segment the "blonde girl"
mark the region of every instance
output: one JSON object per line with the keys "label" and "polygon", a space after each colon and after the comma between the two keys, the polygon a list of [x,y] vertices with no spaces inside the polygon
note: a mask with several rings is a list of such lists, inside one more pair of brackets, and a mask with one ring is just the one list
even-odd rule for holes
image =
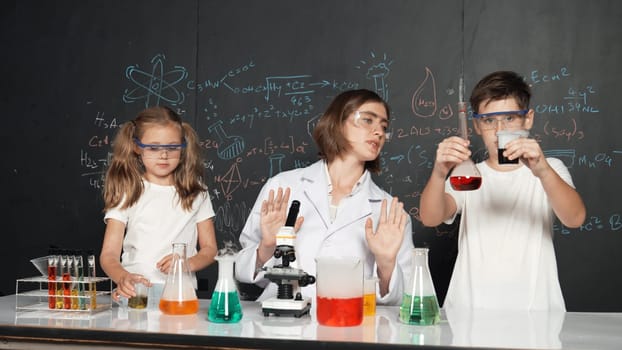
{"label": "blonde girl", "polygon": [[[100,259],[101,268],[118,285],[112,295],[115,300],[135,296],[134,284],[141,283],[150,286],[154,283],[163,285],[172,260],[171,247],[172,242],[186,243],[189,268],[193,272],[203,269],[214,261],[217,249],[213,221],[214,213],[206,186],[202,183],[203,167],[197,135],[189,124],[182,121],[179,115],[168,107],[151,107],[140,112],[135,119],[122,125],[113,142],[113,153],[105,178],[104,194],[106,227]],[[193,282],[196,289],[196,276]]]}

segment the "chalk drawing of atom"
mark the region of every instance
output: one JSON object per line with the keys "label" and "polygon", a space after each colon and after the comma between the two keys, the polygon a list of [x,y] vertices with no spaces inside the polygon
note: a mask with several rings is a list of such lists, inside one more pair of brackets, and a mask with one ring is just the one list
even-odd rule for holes
{"label": "chalk drawing of atom", "polygon": [[136,87],[132,89],[125,89],[123,96],[123,102],[130,103],[145,100],[145,108],[160,105],[161,101],[174,105],[179,105],[183,103],[185,98],[184,94],[174,87],[188,77],[188,72],[184,67],[176,66],[171,70],[164,72],[164,66],[165,56],[162,54],[157,54],[151,61],[152,67],[151,72],[141,70],[138,65],[128,66],[125,71],[126,76]]}

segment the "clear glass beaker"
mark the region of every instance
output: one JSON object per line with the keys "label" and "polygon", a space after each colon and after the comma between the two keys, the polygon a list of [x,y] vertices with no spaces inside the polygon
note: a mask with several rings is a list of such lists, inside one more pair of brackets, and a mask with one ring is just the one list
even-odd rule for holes
{"label": "clear glass beaker", "polygon": [[[478,170],[474,162],[469,158],[456,166],[451,170],[450,183],[453,189],[457,191],[466,191],[479,189],[481,185],[482,181],[481,175]],[[458,115],[460,136],[466,140],[468,140],[468,131],[466,117],[466,102],[459,102],[459,111]]]}
{"label": "clear glass beaker", "polygon": [[440,320],[440,310],[433,283],[428,265],[428,248],[414,248],[412,252],[412,269],[410,279],[405,286],[403,298],[400,308],[399,318],[402,323],[416,325],[432,325],[437,324]]}
{"label": "clear glass beaker", "polygon": [[320,325],[333,326],[355,326],[360,325],[363,319],[363,262],[357,257],[320,257],[316,259],[317,313],[317,320]]}
{"label": "clear glass beaker", "polygon": [[159,305],[160,310],[165,314],[172,315],[182,315],[193,314],[197,312],[199,308],[199,302],[194,289],[190,272],[188,268],[188,264],[186,254],[186,243],[173,243],[172,246],[173,259],[171,268],[169,271],[162,294]]}
{"label": "clear glass beaker", "polygon": [[220,255],[215,258],[218,262],[218,279],[212,295],[210,306],[208,312],[208,320],[217,323],[235,323],[240,321],[243,315],[238,293],[233,274],[234,268],[235,254]]}

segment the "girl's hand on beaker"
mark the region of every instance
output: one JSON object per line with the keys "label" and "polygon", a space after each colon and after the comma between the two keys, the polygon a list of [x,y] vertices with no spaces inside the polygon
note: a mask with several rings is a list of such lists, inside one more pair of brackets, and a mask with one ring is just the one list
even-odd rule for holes
{"label": "girl's hand on beaker", "polygon": [[168,254],[161,259],[156,263],[156,267],[160,272],[164,274],[168,274],[172,265],[173,259],[173,254]]}
{"label": "girl's hand on beaker", "polygon": [[435,164],[434,166],[435,170],[440,171],[440,176],[445,177],[454,166],[470,158],[471,153],[468,147],[469,145],[469,141],[457,136],[452,136],[443,140],[438,146],[436,154]]}
{"label": "girl's hand on beaker", "polygon": [[371,218],[367,219],[365,227],[366,239],[369,247],[374,256],[379,269],[382,268],[390,269],[389,273],[391,273],[396,260],[397,255],[403,240],[404,229],[407,222],[407,215],[403,209],[403,203],[399,201],[397,197],[393,197],[390,209],[387,215],[387,200],[382,200],[379,222],[375,232],[373,232],[373,223]]}
{"label": "girl's hand on beaker", "polygon": [[136,296],[135,287],[133,286],[137,283],[141,283],[146,285],[150,287],[151,285],[150,281],[142,275],[130,273],[128,272],[117,281],[117,286],[112,293],[112,297],[114,301],[118,302],[121,297],[128,298]]}

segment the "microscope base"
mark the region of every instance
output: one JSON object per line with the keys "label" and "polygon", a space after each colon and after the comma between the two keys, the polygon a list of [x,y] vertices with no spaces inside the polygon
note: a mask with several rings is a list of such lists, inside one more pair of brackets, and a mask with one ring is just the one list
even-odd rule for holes
{"label": "microscope base", "polygon": [[309,312],[311,306],[311,302],[310,298],[304,298],[303,300],[285,299],[272,298],[262,302],[262,311],[265,316],[275,315],[276,316],[293,316],[297,318],[301,317]]}

